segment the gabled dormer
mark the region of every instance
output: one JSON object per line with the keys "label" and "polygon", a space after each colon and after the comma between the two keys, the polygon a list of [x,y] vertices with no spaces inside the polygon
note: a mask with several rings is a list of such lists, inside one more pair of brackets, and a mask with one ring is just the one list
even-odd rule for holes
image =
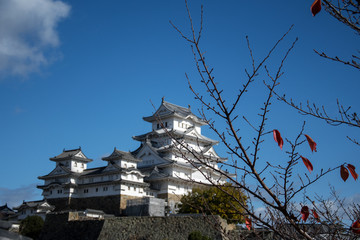
{"label": "gabled dormer", "polygon": [[83,172],[86,168],[87,170],[87,163],[91,162],[92,160],[93,159],[88,159],[84,154],[81,149],[81,146],[77,149],[66,150],[64,149],[62,153],[57,156],[50,158],[50,160],[56,162],[56,166],[60,165],[69,169],[73,172]]}
{"label": "gabled dormer", "polygon": [[115,164],[121,168],[137,168],[137,163],[141,161],[141,160],[134,157],[130,152],[126,152],[118,150],[117,150],[115,146],[113,153],[106,157],[104,157],[101,159],[108,162],[108,166],[110,164]]}
{"label": "gabled dormer", "polygon": [[172,161],[163,158],[160,156],[156,149],[152,147],[150,142],[146,141],[136,150],[132,153],[138,158],[142,160],[138,163],[138,168],[145,168],[150,166],[155,165],[170,163]]}
{"label": "gabled dormer", "polygon": [[167,102],[163,98],[160,106],[157,110],[153,115],[146,117],[142,117],[146,121],[152,123],[152,130],[155,130],[164,128],[171,129],[175,129],[185,131],[190,128],[196,128],[201,134],[201,126],[208,124],[191,112],[190,106],[187,108],[183,107]]}

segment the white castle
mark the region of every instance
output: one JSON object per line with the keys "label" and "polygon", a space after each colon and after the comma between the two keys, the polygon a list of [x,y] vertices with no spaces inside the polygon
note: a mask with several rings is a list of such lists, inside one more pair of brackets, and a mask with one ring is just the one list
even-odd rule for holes
{"label": "white castle", "polygon": [[[218,142],[201,135],[201,127],[207,124],[191,112],[190,107],[186,108],[169,103],[163,100],[157,111],[151,116],[142,118],[146,121],[151,123],[152,130],[145,134],[132,137],[141,143],[140,147],[132,152],[124,152],[115,148],[112,154],[101,159],[107,163],[105,167],[88,168],[88,164],[92,161],[83,153],[82,149],[64,150],[61,154],[49,159],[56,163],[56,167],[48,174],[37,178],[44,180],[44,184],[37,187],[43,190],[42,194],[49,203],[55,206],[57,210],[84,209],[89,208],[102,210],[106,213],[121,214],[126,205],[126,200],[145,197],[155,197],[165,199],[168,205],[173,207],[175,203],[179,201],[181,196],[191,191],[193,187],[199,184],[207,184],[211,182],[224,183],[225,179],[216,171],[208,167],[209,164],[218,170],[217,163],[227,160],[218,156],[213,148]],[[208,166],[200,163],[195,156],[200,156],[206,159]],[[178,146],[186,144],[188,151]]]}

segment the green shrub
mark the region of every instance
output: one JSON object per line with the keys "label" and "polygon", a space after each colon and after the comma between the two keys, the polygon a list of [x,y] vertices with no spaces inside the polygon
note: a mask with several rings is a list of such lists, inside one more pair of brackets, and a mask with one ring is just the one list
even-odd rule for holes
{"label": "green shrub", "polygon": [[36,239],[38,238],[42,230],[44,224],[44,220],[39,216],[28,216],[28,217],[21,221],[20,228],[20,234],[31,238]]}
{"label": "green shrub", "polygon": [[194,231],[190,233],[188,237],[188,240],[210,240],[212,239],[204,235],[202,235],[202,233],[198,231]]}

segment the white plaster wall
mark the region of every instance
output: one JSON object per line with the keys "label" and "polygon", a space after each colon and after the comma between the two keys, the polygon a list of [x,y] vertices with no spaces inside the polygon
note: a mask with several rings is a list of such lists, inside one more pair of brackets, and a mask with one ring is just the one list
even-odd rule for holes
{"label": "white plaster wall", "polygon": [[116,184],[106,184],[108,185],[103,184],[105,185],[89,186],[85,187],[85,186],[82,187],[77,190],[77,196],[78,198],[95,197],[106,196],[119,194],[119,186],[118,188]]}
{"label": "white plaster wall", "polygon": [[168,185],[168,187],[167,191],[170,193],[177,195],[179,195],[179,197],[186,194],[191,191],[192,188],[186,183],[171,183],[171,181]]}
{"label": "white plaster wall", "polygon": [[201,126],[199,124],[195,124],[195,129],[200,135],[201,133]]}
{"label": "white plaster wall", "polygon": [[136,185],[112,184],[104,185],[106,184],[103,185],[91,186],[79,188],[77,191],[76,197],[75,194],[73,197],[81,198],[92,197],[98,197],[107,196],[118,195],[123,194],[131,196],[141,197],[146,195],[144,191],[143,187],[135,186]]}
{"label": "white plaster wall", "polygon": [[200,171],[196,170],[192,175],[191,177],[193,177],[191,178],[198,182],[206,183],[210,183],[209,182]]}
{"label": "white plaster wall", "polygon": [[121,186],[121,190],[120,194],[131,196],[141,197],[146,196],[146,194],[143,188],[143,187],[136,186],[132,185],[122,184]]}
{"label": "white plaster wall", "polygon": [[87,170],[87,165],[86,163],[82,163],[77,161],[71,161],[71,165],[70,170],[74,172],[83,172],[86,168]]}
{"label": "white plaster wall", "polygon": [[[50,189],[48,194],[47,197],[48,198],[63,198],[68,196],[68,195],[65,190],[66,189],[64,189],[60,187],[58,187]],[[60,191],[62,192],[59,192]]]}
{"label": "white plaster wall", "polygon": [[[165,128],[170,129],[174,126],[174,119],[172,118],[168,118],[166,119],[162,119],[162,122]],[[161,123],[158,121],[156,120],[152,122],[152,130],[155,130],[162,129]]]}
{"label": "white plaster wall", "polygon": [[130,162],[125,160],[119,160],[120,162],[118,165],[122,168],[137,168],[137,163]]}

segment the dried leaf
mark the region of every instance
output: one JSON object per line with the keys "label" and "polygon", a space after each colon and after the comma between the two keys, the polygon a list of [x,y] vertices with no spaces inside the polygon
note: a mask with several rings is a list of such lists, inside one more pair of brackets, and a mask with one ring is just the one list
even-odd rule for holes
{"label": "dried leaf", "polygon": [[313,153],[313,151],[317,152],[316,146],[317,146],[316,142],[309,136],[305,134],[305,136],[312,151]]}
{"label": "dried leaf", "polygon": [[354,222],[351,227],[352,232],[356,234],[360,234],[360,220],[358,220]]}
{"label": "dried leaf", "polygon": [[321,11],[321,0],[316,0],[312,3],[311,7],[311,11],[313,15],[314,16]]}
{"label": "dried leaf", "polygon": [[317,222],[320,222],[320,220],[319,216],[316,211],[315,209],[310,210],[312,211],[314,217]]}
{"label": "dried leaf", "polygon": [[307,206],[303,206],[301,210],[302,219],[305,223],[309,215],[309,208]]}
{"label": "dried leaf", "polygon": [[349,173],[347,169],[342,165],[340,169],[341,178],[342,178],[344,182],[348,179],[349,175]]}
{"label": "dried leaf", "polygon": [[309,171],[311,173],[313,169],[313,166],[310,161],[306,158],[302,156],[299,156],[302,158],[303,162]]}
{"label": "dried leaf", "polygon": [[358,177],[358,175],[355,171],[355,167],[353,165],[349,164],[348,163],[347,167],[349,170],[352,176],[356,181]]}
{"label": "dried leaf", "polygon": [[282,150],[283,144],[283,140],[279,131],[275,129],[273,131],[273,135],[274,139],[278,144],[278,145]]}
{"label": "dried leaf", "polygon": [[247,218],[245,218],[246,227],[249,231],[250,229],[251,231],[252,225],[251,219]]}

